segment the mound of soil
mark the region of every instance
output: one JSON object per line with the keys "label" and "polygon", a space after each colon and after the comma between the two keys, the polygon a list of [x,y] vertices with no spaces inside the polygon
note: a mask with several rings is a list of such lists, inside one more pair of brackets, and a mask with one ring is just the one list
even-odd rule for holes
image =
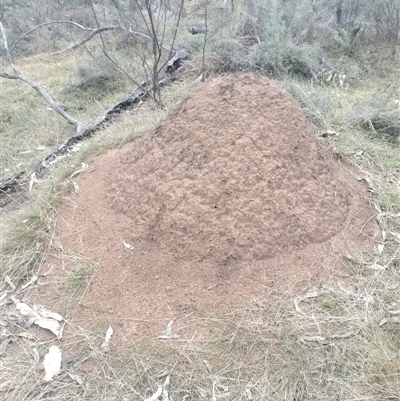
{"label": "mound of soil", "polygon": [[69,197],[60,209],[59,232],[62,249],[58,256],[64,263],[57,263],[59,275],[68,275],[80,263],[91,260],[96,272],[89,291],[82,298],[78,321],[87,323],[91,319],[119,319],[121,331],[126,334],[149,332],[149,321],[164,324],[170,319],[194,312],[204,314],[216,309],[223,311],[247,303],[281,279],[309,280],[318,276],[328,265],[333,266],[344,254],[369,247],[377,229],[372,222],[367,223],[372,213],[368,205],[366,189],[358,182],[351,170],[320,144],[314,136],[300,107],[292,97],[273,81],[252,72],[217,77],[194,90],[152,131],[117,150],[111,151],[97,158],[78,180],[80,192]]}
{"label": "mound of soil", "polygon": [[[155,246],[182,259],[212,260],[218,263],[243,260],[266,259],[306,244],[326,241],[343,228],[349,211],[351,192],[338,176],[330,154],[318,145],[299,106],[288,93],[268,79],[249,74],[239,76],[227,76],[215,79],[195,92],[180,104],[154,132],[136,141],[134,148],[122,159],[114,171],[115,177],[106,198],[112,209],[125,215],[130,221],[132,240],[145,239],[153,241]],[[113,201],[118,191],[118,202]]]}

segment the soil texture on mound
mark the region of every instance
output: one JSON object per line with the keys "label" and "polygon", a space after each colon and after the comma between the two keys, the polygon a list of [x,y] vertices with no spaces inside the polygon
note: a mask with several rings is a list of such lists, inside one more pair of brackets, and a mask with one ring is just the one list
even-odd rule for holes
{"label": "soil texture on mound", "polygon": [[[59,210],[58,229],[61,246],[47,262],[56,265],[56,277],[70,276],[78,264],[90,265],[94,274],[87,291],[82,296],[76,319],[79,324],[104,321],[105,330],[109,320],[115,321],[123,335],[158,334],[168,321],[192,314],[207,315],[215,311],[224,312],[249,302],[281,281],[293,280],[297,282],[313,280],[329,267],[337,266],[343,254],[369,249],[376,232],[368,202],[367,190],[356,178],[356,173],[321,145],[313,134],[303,112],[293,97],[271,80],[254,73],[248,72],[217,77],[193,90],[154,130],[116,150],[110,151],[94,160],[78,180],[79,193],[69,195]],[[53,293],[53,304],[60,305],[62,297]]]}

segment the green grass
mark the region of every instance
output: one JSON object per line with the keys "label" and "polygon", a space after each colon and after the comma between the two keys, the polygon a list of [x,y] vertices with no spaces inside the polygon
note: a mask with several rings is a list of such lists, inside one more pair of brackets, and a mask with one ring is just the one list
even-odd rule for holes
{"label": "green grass", "polygon": [[67,280],[65,284],[65,290],[71,293],[74,293],[80,290],[83,286],[87,285],[88,281],[88,277],[90,277],[90,270],[87,266],[78,264],[69,274]]}

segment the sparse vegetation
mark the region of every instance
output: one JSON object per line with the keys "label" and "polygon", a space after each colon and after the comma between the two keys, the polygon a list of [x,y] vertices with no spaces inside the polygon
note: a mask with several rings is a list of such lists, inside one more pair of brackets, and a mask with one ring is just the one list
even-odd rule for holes
{"label": "sparse vegetation", "polygon": [[[400,153],[399,20],[400,4],[395,0],[312,2],[258,0],[225,2],[225,8],[210,6],[211,2],[186,2],[175,42],[192,50],[192,60],[178,83],[163,89],[161,110],[153,101],[144,102],[132,113],[127,113],[76,148],[72,155],[58,163],[21,198],[17,210],[2,209],[1,214],[0,311],[0,400],[124,400],[147,399],[170,377],[169,397],[175,401],[204,399],[316,401],[353,400],[400,400]],[[203,45],[205,50],[205,77],[219,72],[254,69],[277,78],[302,106],[321,141],[359,169],[360,179],[367,181],[370,191],[370,203],[376,210],[381,229],[386,237],[383,248],[371,249],[370,255],[351,255],[341,275],[324,265],[324,279],[305,288],[287,283],[259,295],[257,302],[220,318],[188,319],[187,327],[197,333],[191,338],[163,342],[146,338],[134,338],[123,351],[107,351],[102,346],[105,332],[89,332],[73,323],[62,341],[63,361],[61,374],[53,381],[44,384],[42,362],[49,346],[38,331],[31,331],[32,337],[18,335],[28,330],[27,322],[16,320],[8,314],[2,295],[9,289],[9,280],[16,285],[27,281],[47,257],[58,238],[53,216],[61,195],[73,190],[69,177],[81,164],[110,148],[117,147],[148,130],[186,95],[203,69],[201,64]],[[48,21],[71,20],[93,29],[97,27],[87,1],[41,2],[5,1],[0,6],[0,15],[9,35],[10,47],[20,38],[12,53],[20,69],[50,92],[66,110],[81,121],[89,121],[135,88],[131,80],[103,55],[104,45],[114,62],[141,82],[146,78],[142,64],[152,51],[147,39],[127,33],[126,29],[135,30],[135,20],[124,20],[124,29],[103,36],[104,43],[97,36],[72,53],[50,54],[69,47],[85,38],[85,32],[69,24],[44,25],[25,35],[30,30]],[[22,82],[0,78],[1,178],[11,177],[21,171],[29,173],[37,162],[73,133],[71,126],[48,108],[43,100]],[[71,303],[65,307],[66,319],[74,314],[76,297],[88,288],[93,271],[90,261],[79,260],[61,287],[71,294]],[[114,1],[93,1],[99,23],[109,27],[118,20]],[[195,21],[203,22],[207,4],[207,43],[202,35],[191,36],[186,29]],[[165,30],[165,41],[173,38],[180,1],[170,3],[174,24]],[[141,1],[124,1],[122,5],[128,8]],[[0,71],[9,71],[3,59]]]}

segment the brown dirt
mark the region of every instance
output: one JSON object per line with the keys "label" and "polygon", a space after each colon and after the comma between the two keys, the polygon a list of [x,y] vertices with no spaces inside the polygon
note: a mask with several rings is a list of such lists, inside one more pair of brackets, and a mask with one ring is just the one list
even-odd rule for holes
{"label": "brown dirt", "polygon": [[[300,107],[292,97],[271,80],[250,72],[217,77],[194,90],[154,130],[116,150],[110,151],[94,160],[88,169],[77,180],[80,191],[67,197],[59,210],[58,233],[62,247],[50,257],[48,263],[55,265],[55,280],[68,276],[77,265],[90,261],[96,272],[86,292],[80,295],[79,307],[73,321],[84,326],[100,325],[104,332],[110,320],[122,337],[162,334],[168,320],[194,314],[200,316],[218,315],[246,304],[280,283],[295,282],[298,287],[320,278],[322,273],[339,266],[343,254],[369,250],[377,228],[372,222],[366,188],[357,181],[353,170],[321,145],[314,136]],[[60,309],[65,303],[65,296],[46,285],[39,294],[46,306]],[[135,248],[131,250],[124,246],[124,241]],[[177,323],[175,330],[186,331]]]}

